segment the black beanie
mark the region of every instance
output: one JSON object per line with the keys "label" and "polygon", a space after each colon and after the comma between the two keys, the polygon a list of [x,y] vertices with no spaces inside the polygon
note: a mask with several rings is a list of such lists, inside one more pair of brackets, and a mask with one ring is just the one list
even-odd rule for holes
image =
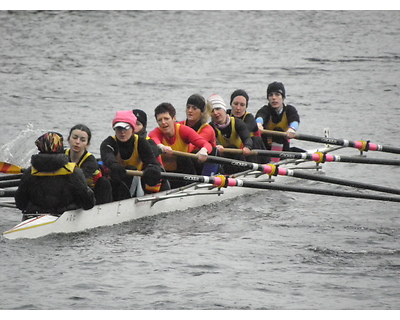
{"label": "black beanie", "polygon": [[270,93],[274,92],[279,93],[281,94],[284,99],[285,97],[285,89],[283,83],[274,81],[276,82],[274,82],[269,84],[267,90],[267,97],[268,97]]}
{"label": "black beanie", "polygon": [[230,104],[231,105],[235,97],[240,96],[241,96],[245,97],[246,101],[246,107],[248,106],[249,98],[249,97],[245,90],[239,89],[235,90],[231,95]]}
{"label": "black beanie", "polygon": [[198,94],[192,94],[188,99],[186,105],[188,105],[190,104],[195,106],[201,110],[201,112],[204,112],[206,103],[205,102],[205,98]]}
{"label": "black beanie", "polygon": [[143,110],[139,109],[133,109],[132,111],[135,116],[136,116],[138,121],[141,123],[142,123],[143,127],[146,127],[147,125],[147,116],[145,112]]}

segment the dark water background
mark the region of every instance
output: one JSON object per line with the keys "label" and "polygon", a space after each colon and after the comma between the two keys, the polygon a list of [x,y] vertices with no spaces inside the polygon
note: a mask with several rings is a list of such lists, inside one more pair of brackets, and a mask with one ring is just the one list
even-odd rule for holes
{"label": "dark water background", "polygon": [[[301,116],[300,132],[321,136],[324,128],[329,128],[331,137],[353,140],[365,139],[378,144],[399,146],[400,98],[400,12],[394,11],[156,11],[13,12],[0,11],[0,109],[1,113],[0,160],[26,167],[34,150],[34,139],[46,130],[57,130],[67,136],[70,127],[81,122],[89,126],[94,134],[90,151],[96,154],[102,140],[112,133],[111,120],[118,109],[141,108],[149,114],[149,129],[156,127],[152,111],[160,102],[169,101],[177,107],[179,120],[184,119],[184,107],[188,96],[197,92],[207,96],[218,92],[228,103],[231,92],[238,88],[246,89],[250,97],[249,110],[254,113],[266,102],[265,93],[268,84],[276,79],[285,83],[288,102],[296,106]],[[399,207],[396,203],[263,191],[225,203],[155,217],[71,235],[57,235],[35,240],[10,241],[0,238],[0,309],[225,309],[399,309],[400,283],[400,226]],[[337,163],[324,165],[326,175],[399,188],[399,167]],[[18,210],[0,207],[1,220],[0,231],[4,231],[21,221]],[[367,156],[400,159],[398,155],[369,152]],[[294,141],[294,145],[306,148],[320,146],[313,143]],[[340,154],[357,155],[358,150],[346,149]],[[343,187],[320,184],[321,188],[343,189]],[[310,182],[296,181],[294,185],[315,185]]]}

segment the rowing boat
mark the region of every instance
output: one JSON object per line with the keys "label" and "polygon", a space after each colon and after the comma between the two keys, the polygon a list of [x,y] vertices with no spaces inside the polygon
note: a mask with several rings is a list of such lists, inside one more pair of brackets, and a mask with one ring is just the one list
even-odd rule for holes
{"label": "rowing boat", "polygon": [[[26,238],[33,239],[56,233],[73,233],[104,226],[109,226],[118,224],[129,221],[175,211],[180,211],[212,204],[218,202],[249,194],[254,194],[254,189],[239,187],[234,187],[222,188],[213,186],[213,184],[205,182],[196,182],[178,189],[169,190],[161,192],[104,204],[96,205],[91,210],[86,210],[78,209],[64,212],[61,216],[56,216],[49,214],[42,214],[32,218],[23,221],[12,228],[4,232],[3,236],[8,239],[17,239]],[[276,179],[268,175],[252,170],[248,170],[236,175],[241,177],[244,181],[272,182]],[[313,164],[311,167],[308,162],[304,160],[298,160],[288,159],[280,161],[280,165],[295,164],[297,169],[321,169],[320,164]],[[328,152],[339,148],[337,147],[327,147],[319,150],[321,152]],[[191,180],[193,176],[186,175],[186,180]]]}

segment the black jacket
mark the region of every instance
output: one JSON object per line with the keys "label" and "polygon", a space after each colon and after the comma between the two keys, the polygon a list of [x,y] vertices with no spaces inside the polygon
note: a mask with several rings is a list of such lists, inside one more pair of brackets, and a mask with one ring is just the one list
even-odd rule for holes
{"label": "black jacket", "polygon": [[[83,171],[77,166],[71,174],[63,175],[48,175],[42,176],[32,175],[31,171],[32,167],[28,167],[23,174],[20,184],[16,192],[15,198],[16,206],[25,213],[51,213],[56,215],[60,215],[65,211],[80,208],[87,210],[92,208],[95,203],[94,193],[88,186]],[[32,166],[40,172],[51,173],[63,168],[69,161],[67,154],[42,154],[32,155],[31,162]]]}

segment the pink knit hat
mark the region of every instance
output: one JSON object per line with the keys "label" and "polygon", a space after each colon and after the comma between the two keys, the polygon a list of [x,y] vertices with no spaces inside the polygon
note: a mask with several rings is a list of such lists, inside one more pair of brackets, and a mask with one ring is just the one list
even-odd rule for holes
{"label": "pink knit hat", "polygon": [[125,129],[129,129],[130,128],[126,126],[129,126],[133,128],[136,126],[137,117],[133,114],[132,110],[128,110],[124,111],[117,111],[115,116],[112,122],[112,126],[114,130],[117,127],[121,127]]}

